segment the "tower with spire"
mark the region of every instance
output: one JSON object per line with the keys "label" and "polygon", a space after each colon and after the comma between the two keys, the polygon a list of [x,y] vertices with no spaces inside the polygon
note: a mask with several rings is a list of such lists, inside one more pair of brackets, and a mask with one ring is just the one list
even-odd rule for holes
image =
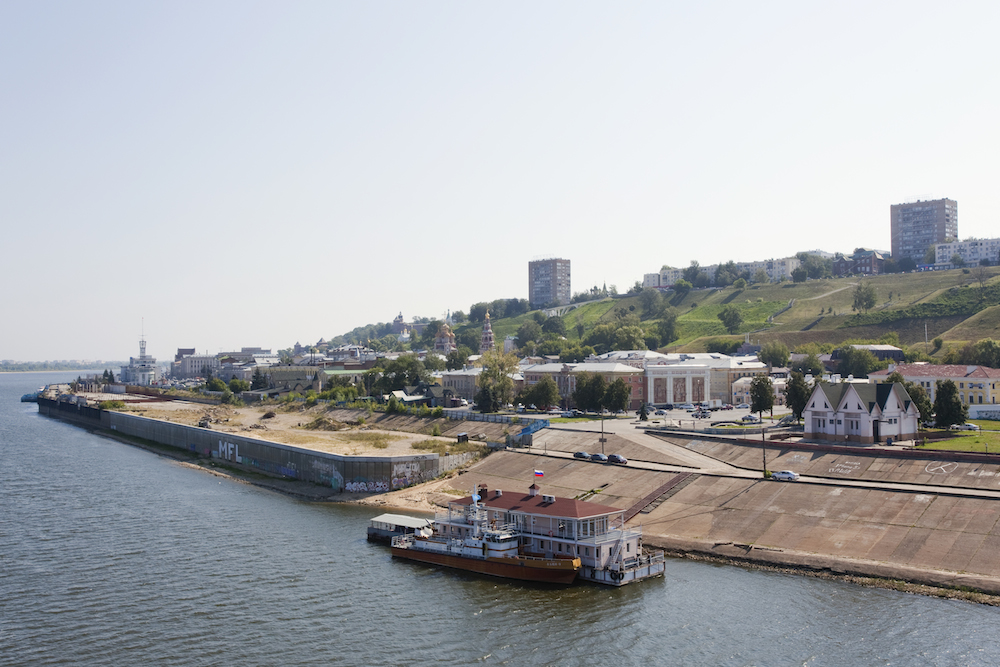
{"label": "tower with spire", "polygon": [[492,330],[489,312],[486,310],[484,325],[479,349],[480,355],[495,348],[495,343],[494,334]]}

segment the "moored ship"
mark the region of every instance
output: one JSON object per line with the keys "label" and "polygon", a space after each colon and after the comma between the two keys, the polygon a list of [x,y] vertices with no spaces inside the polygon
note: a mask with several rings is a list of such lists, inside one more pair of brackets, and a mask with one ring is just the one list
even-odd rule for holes
{"label": "moored ship", "polygon": [[477,492],[471,496],[471,502],[461,513],[461,531],[454,531],[460,521],[449,512],[448,518],[437,517],[432,528],[416,529],[413,534],[396,536],[392,540],[392,556],[396,557],[513,579],[561,584],[568,584],[574,581],[581,567],[580,559],[569,555],[548,557],[521,553],[521,534],[511,525],[498,523],[490,519],[486,507],[480,503],[481,497]]}
{"label": "moored ship", "polygon": [[393,556],[519,579],[568,583],[577,578],[616,586],[664,574],[664,552],[643,547],[641,529],[625,527],[624,510],[591,502],[542,494],[538,486],[533,483],[526,494],[508,493],[478,485],[474,495],[451,501],[446,512],[438,513],[431,527],[416,531],[413,535],[393,538]]}

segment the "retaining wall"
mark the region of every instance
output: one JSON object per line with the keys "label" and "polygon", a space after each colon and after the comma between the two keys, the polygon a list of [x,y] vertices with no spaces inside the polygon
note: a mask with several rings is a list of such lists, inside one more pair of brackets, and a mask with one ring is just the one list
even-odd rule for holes
{"label": "retaining wall", "polygon": [[50,416],[69,419],[87,426],[99,427],[221,460],[270,474],[315,483],[348,492],[385,492],[426,481],[472,460],[476,454],[469,453],[441,457],[437,454],[375,457],[338,455],[227,433],[129,414],[46,401],[39,403],[39,412]]}

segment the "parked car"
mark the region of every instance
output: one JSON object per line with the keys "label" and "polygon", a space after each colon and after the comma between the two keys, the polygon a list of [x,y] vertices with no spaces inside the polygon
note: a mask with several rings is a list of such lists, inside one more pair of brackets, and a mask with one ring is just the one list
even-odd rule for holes
{"label": "parked car", "polygon": [[629,462],[627,460],[624,456],[617,454],[612,454],[608,456],[608,462],[616,464],[625,465]]}
{"label": "parked car", "polygon": [[693,416],[698,419],[709,418],[711,417],[711,413],[703,409],[694,411]]}
{"label": "parked car", "polygon": [[684,410],[692,410],[694,409],[694,405],[690,403],[681,403],[683,404],[674,405],[675,409]]}
{"label": "parked car", "polygon": [[953,430],[957,431],[961,430],[968,431],[977,431],[981,429],[978,425],[970,423],[966,423],[964,424],[954,424],[949,427],[949,430]]}
{"label": "parked car", "polygon": [[666,415],[666,411],[662,409],[659,409],[654,412],[654,415],[661,416]]}
{"label": "parked car", "polygon": [[771,473],[771,479],[778,481],[796,481],[800,479],[800,475],[792,471],[785,470]]}
{"label": "parked car", "polygon": [[750,409],[750,405],[743,403],[735,405],[735,409]]}
{"label": "parked car", "polygon": [[606,455],[599,453],[595,453],[590,456],[591,461],[604,463],[608,462],[608,458]]}
{"label": "parked car", "polygon": [[742,421],[750,423],[758,423],[761,421],[757,415],[749,414],[742,417]]}
{"label": "parked car", "polygon": [[728,403],[721,406],[722,411],[723,410],[730,410],[735,409],[733,405]]}
{"label": "parked car", "polygon": [[590,458],[590,454],[584,451],[579,451],[574,453],[574,458],[586,460]]}

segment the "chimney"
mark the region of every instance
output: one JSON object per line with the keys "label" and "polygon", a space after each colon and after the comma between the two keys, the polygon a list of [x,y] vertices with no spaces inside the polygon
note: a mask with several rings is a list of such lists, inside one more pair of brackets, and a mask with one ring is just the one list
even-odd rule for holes
{"label": "chimney", "polygon": [[500,489],[496,489],[495,492],[495,497],[499,497],[502,496],[502,490]]}
{"label": "chimney", "polygon": [[486,498],[488,494],[488,486],[484,484],[482,484],[479,488],[479,493],[482,498]]}
{"label": "chimney", "polygon": [[537,484],[532,484],[529,488],[529,497],[533,497],[538,495],[540,489]]}

